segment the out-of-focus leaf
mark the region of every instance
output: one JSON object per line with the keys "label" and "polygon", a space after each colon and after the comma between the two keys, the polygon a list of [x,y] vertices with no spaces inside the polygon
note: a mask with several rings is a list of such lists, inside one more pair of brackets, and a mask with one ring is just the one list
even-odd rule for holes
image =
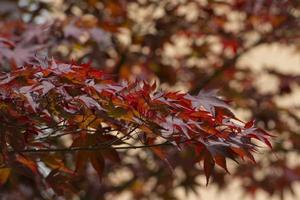
{"label": "out-of-focus leaf", "polygon": [[11,168],[0,168],[0,186],[1,186],[6,183],[11,173]]}
{"label": "out-of-focus leaf", "polygon": [[90,160],[93,167],[96,171],[98,174],[100,180],[101,180],[104,172],[105,166],[105,162],[103,157],[101,153],[99,152],[91,152],[89,156],[90,156]]}
{"label": "out-of-focus leaf", "polygon": [[35,162],[32,160],[22,155],[17,155],[16,160],[24,166],[31,170],[35,175],[38,171],[37,165],[36,162]]}

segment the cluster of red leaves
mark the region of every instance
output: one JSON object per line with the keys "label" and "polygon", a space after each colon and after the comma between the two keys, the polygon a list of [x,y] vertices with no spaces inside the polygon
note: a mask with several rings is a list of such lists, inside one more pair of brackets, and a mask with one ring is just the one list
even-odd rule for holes
{"label": "cluster of red leaves", "polygon": [[[172,145],[180,151],[182,148],[189,147],[195,151],[198,162],[203,161],[205,174],[208,180],[216,163],[227,171],[226,159],[248,158],[254,162],[252,154],[257,148],[257,144],[253,143],[253,139],[264,142],[271,147],[268,139],[270,135],[262,129],[255,128],[253,121],[244,123],[237,119],[230,111],[226,101],[219,98],[215,91],[202,91],[196,96],[178,92],[165,92],[156,89],[156,84],[149,84],[144,82],[118,83],[111,81],[108,75],[85,64],[79,65],[56,62],[53,60],[39,65],[28,65],[16,70],[1,74],[0,89],[1,166],[0,175],[1,185],[9,179],[9,174],[22,173],[31,176],[39,182],[43,182],[50,186],[57,192],[68,185],[65,177],[73,178],[89,161],[101,178],[104,174],[105,162],[109,160],[117,163],[121,161],[117,150],[148,147],[161,158],[165,159],[164,146]],[[55,157],[58,152],[74,152],[74,164],[67,166],[65,162]],[[50,172],[46,175],[42,173],[38,163],[43,163]],[[61,138],[69,134],[70,147],[63,143]],[[71,175],[67,176],[60,173]]]}

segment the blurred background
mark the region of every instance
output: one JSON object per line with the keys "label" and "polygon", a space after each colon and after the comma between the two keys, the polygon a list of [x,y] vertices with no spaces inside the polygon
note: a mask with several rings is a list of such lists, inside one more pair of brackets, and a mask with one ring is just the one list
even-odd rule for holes
{"label": "blurred background", "polygon": [[[254,1],[240,0],[108,0],[0,0],[0,39],[0,46],[0,63],[2,71],[9,71],[11,61],[16,67],[30,61],[36,56],[42,61],[47,56],[63,61],[73,60],[80,63],[88,63],[111,74],[116,81],[129,80],[157,81],[165,89],[196,94],[203,89],[219,89],[221,95],[230,100],[235,114],[241,119],[247,121],[255,118],[257,125],[276,135],[272,142],[274,148],[256,155],[257,163],[242,162],[238,165],[229,161],[230,176],[220,169],[215,170],[210,184],[206,186],[202,166],[194,162],[192,153],[168,150],[170,155],[168,159],[174,168],[175,173],[171,175],[167,166],[158,158],[139,151],[127,152],[132,158],[123,162],[122,166],[113,167],[107,172],[107,176],[102,184],[92,176],[92,172],[87,171],[87,180],[80,180],[84,190],[70,199],[228,199],[256,199],[260,200],[271,199],[300,199],[300,193],[300,4],[299,0],[258,0]],[[36,191],[28,185],[20,183],[20,186],[7,191],[0,191],[5,199],[13,199],[14,195],[30,199]],[[7,47],[7,41],[13,41],[16,46]]]}

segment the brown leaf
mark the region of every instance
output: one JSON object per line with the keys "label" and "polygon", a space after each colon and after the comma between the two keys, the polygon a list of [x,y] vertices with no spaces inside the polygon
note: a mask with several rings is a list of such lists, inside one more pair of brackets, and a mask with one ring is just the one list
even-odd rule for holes
{"label": "brown leaf", "polygon": [[36,162],[35,162],[32,160],[22,155],[21,157],[21,155],[17,155],[16,158],[17,161],[31,170],[32,172],[37,173],[38,171],[37,165]]}
{"label": "brown leaf", "polygon": [[220,155],[216,155],[215,157],[214,155],[214,159],[216,163],[216,164],[223,168],[228,174],[229,172],[227,168],[226,159],[226,158]]}
{"label": "brown leaf", "polygon": [[73,171],[67,167],[65,166],[64,161],[57,157],[58,156],[48,154],[43,157],[42,156],[42,161],[49,167],[53,169],[59,169],[59,170],[64,172],[66,173],[73,174]]}
{"label": "brown leaf", "polygon": [[11,173],[11,168],[0,168],[0,186],[1,186],[6,183]]}
{"label": "brown leaf", "polygon": [[105,149],[101,150],[101,153],[104,158],[109,160],[115,163],[120,163],[121,161],[120,157],[119,156],[119,155],[115,149],[111,148],[112,149]]}
{"label": "brown leaf", "polygon": [[105,161],[101,153],[99,152],[91,152],[90,155],[90,160],[93,167],[96,171],[98,174],[100,181],[104,172],[105,166]]}
{"label": "brown leaf", "polygon": [[206,178],[206,185],[208,185],[210,177],[213,171],[215,164],[215,163],[212,156],[211,156],[208,151],[205,155],[204,160],[204,170]]}

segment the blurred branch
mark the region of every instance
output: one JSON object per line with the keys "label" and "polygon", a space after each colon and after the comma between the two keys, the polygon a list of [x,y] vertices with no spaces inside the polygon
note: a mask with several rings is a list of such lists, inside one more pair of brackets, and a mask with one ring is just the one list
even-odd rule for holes
{"label": "blurred branch", "polygon": [[119,46],[120,44],[117,40],[117,39],[113,37],[112,40],[115,46],[116,46],[116,47],[115,51],[116,50],[119,56],[118,62],[115,65],[113,69],[112,74],[115,75],[115,81],[118,81],[120,75],[120,71],[122,67],[126,62],[127,58],[127,51],[129,51],[125,48],[121,48],[123,47]]}
{"label": "blurred branch", "polygon": [[298,21],[292,16],[288,16],[290,17],[287,19],[288,23],[283,23],[270,32],[262,36],[260,39],[250,46],[246,48],[242,51],[238,53],[232,58],[224,62],[223,66],[214,71],[212,75],[205,77],[199,81],[195,88],[194,88],[189,92],[192,94],[196,94],[205,87],[212,81],[220,75],[226,70],[230,68],[235,66],[236,61],[238,60],[240,56],[246,53],[255,47],[256,47],[268,41],[268,37],[271,36],[274,32],[278,32],[280,30],[288,30],[292,28],[290,27],[294,27],[294,23]]}
{"label": "blurred branch", "polygon": [[118,62],[114,67],[113,74],[116,75],[116,79],[120,78],[119,77],[119,73],[121,69],[121,68],[126,61],[126,57],[127,57],[125,52],[124,51],[121,55],[121,56]]}
{"label": "blurred branch", "polygon": [[246,53],[253,48],[267,41],[266,40],[263,36],[262,38],[257,41],[252,45],[246,48],[241,52],[236,54],[233,58],[229,59],[224,62],[223,66],[215,70],[213,74],[202,79],[200,79],[199,83],[197,83],[195,88],[194,88],[189,92],[192,94],[196,94],[205,87],[212,81],[220,75],[226,70],[230,68],[235,66],[235,64],[240,57],[242,55]]}

